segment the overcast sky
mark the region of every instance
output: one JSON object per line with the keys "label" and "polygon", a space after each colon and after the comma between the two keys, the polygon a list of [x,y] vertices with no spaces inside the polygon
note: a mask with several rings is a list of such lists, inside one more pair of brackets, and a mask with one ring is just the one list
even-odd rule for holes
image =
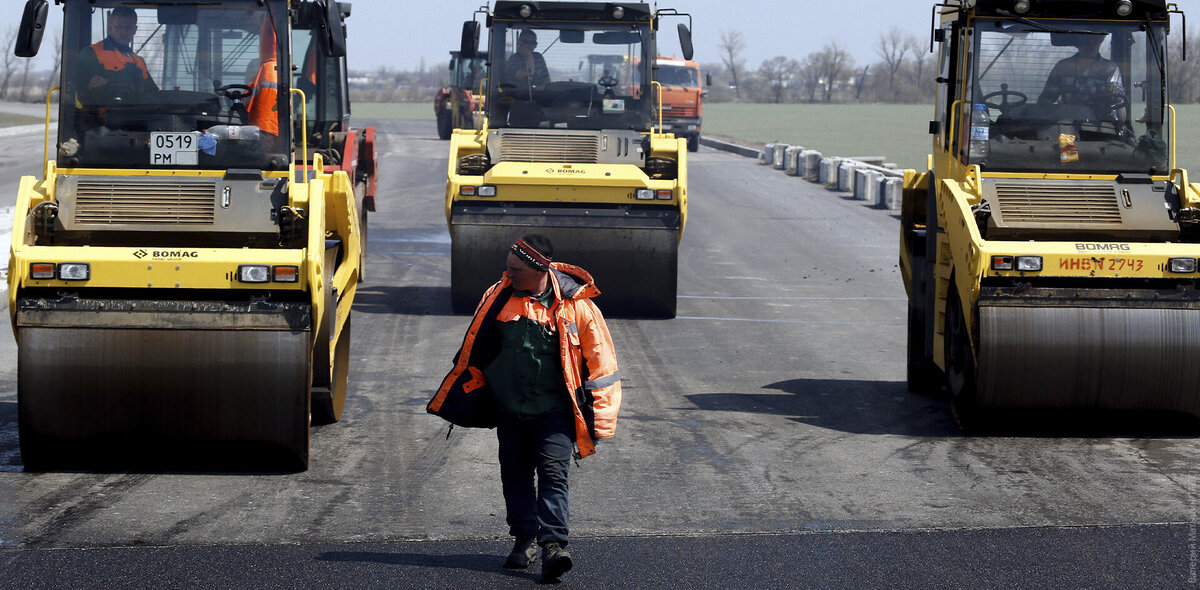
{"label": "overcast sky", "polygon": [[[859,66],[879,61],[875,49],[880,35],[894,26],[927,40],[933,0],[800,0],[787,2],[778,0],[681,0],[658,2],[658,8],[673,8],[692,15],[696,59],[702,62],[719,62],[719,44],[721,31],[739,31],[746,42],[744,53],[747,68],[756,70],[763,60],[780,55],[799,59],[834,40],[850,52]],[[444,67],[450,50],[458,47],[462,24],[484,0],[354,0],[349,26],[350,68],[358,70],[373,70],[383,66],[405,70],[417,69],[424,59],[427,68]],[[0,31],[18,24],[23,0],[2,0],[9,9],[0,11]],[[660,54],[678,54],[678,43],[674,30],[675,18],[663,26],[668,31],[659,42]],[[61,24],[61,8],[51,4],[51,31]],[[1176,0],[1184,10],[1197,3],[1192,0]],[[50,32],[45,39],[51,43],[54,36]]]}

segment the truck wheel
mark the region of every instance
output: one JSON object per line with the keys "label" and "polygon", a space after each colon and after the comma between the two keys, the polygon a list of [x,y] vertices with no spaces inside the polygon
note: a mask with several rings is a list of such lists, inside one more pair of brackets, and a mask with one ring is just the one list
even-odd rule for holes
{"label": "truck wheel", "polygon": [[687,140],[687,148],[689,152],[697,152],[699,147],[699,135],[692,135]]}
{"label": "truck wheel", "polygon": [[439,138],[443,140],[447,140],[450,139],[453,127],[453,123],[450,111],[443,111],[437,115],[437,127]]}

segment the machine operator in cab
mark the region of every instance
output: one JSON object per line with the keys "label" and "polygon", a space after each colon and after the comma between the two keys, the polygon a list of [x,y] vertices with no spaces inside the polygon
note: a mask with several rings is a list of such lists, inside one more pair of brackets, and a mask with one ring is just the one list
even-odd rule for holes
{"label": "machine operator in cab", "polygon": [[109,11],[106,38],[85,48],[79,55],[79,68],[83,94],[113,97],[123,94],[135,95],[151,91],[158,91],[158,87],[150,75],[144,60],[133,52],[132,41],[137,29],[137,14],[131,7],[119,6]]}
{"label": "machine operator in cab", "polygon": [[1096,117],[1123,125],[1127,120],[1124,105],[1124,90],[1122,76],[1116,63],[1101,56],[1099,50],[1107,35],[1101,34],[1081,34],[1079,39],[1074,45],[1078,50],[1075,55],[1062,59],[1052,68],[1043,91],[1038,98],[1038,104],[1051,104],[1055,103],[1083,105],[1092,108]]}

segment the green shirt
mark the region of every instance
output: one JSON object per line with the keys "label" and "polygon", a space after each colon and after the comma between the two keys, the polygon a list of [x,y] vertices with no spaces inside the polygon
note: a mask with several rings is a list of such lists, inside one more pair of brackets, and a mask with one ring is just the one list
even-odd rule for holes
{"label": "green shirt", "polygon": [[[544,326],[529,318],[522,316],[513,321],[498,322],[501,343],[499,355],[484,369],[485,376],[493,391],[497,408],[500,412],[523,419],[536,418],[553,412],[568,411],[570,403],[563,376],[558,337],[552,326]],[[548,309],[554,302],[553,288],[533,298]]]}

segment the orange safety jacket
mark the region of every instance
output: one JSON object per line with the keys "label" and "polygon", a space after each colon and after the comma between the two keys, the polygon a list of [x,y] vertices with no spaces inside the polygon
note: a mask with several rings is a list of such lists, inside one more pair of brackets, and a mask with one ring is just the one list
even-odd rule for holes
{"label": "orange safety jacket", "polygon": [[[575,422],[577,456],[582,458],[595,453],[595,440],[614,437],[622,393],[619,373],[612,339],[602,315],[591,299],[600,293],[590,274],[576,266],[554,262],[548,275],[556,298],[545,318],[532,318],[544,324],[552,322],[558,336],[564,383],[571,398]],[[487,290],[477,308],[452,368],[427,406],[427,411],[458,425],[473,427],[496,427],[497,416],[491,402],[491,390],[482,371],[497,354],[496,323],[521,307],[508,304],[514,289],[508,277],[503,278]]]}
{"label": "orange safety jacket", "polygon": [[[142,83],[148,82],[152,87],[156,89],[151,79],[146,65],[143,59],[131,51],[128,47],[122,48],[110,39],[106,38],[98,42],[94,43],[88,46],[93,52],[101,69],[107,72],[121,72],[131,65],[140,70]],[[139,87],[139,91],[144,90]]]}
{"label": "orange safety jacket", "polygon": [[279,136],[278,97],[279,79],[275,32],[271,26],[271,20],[266,20],[263,25],[260,37],[260,52],[261,64],[251,84],[253,94],[248,103],[249,123],[257,126],[264,132],[275,136]]}

